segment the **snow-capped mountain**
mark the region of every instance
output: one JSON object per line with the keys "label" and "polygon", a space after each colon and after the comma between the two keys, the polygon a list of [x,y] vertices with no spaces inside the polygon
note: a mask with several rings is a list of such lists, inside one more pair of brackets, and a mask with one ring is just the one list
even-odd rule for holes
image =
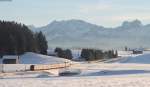
{"label": "snow-capped mountain", "polygon": [[133,47],[150,47],[150,25],[143,25],[140,20],[135,20],[130,22],[126,21],[122,23],[122,25],[115,28],[106,28],[102,26],[99,26],[94,24],[88,23],[84,21],[80,20],[68,20],[66,21],[54,21],[47,25],[39,28],[35,28],[32,30],[37,31],[42,31],[46,36],[50,47],[54,47],[58,46],[65,47],[85,47],[100,48],[104,49],[111,48],[123,48],[124,46]]}

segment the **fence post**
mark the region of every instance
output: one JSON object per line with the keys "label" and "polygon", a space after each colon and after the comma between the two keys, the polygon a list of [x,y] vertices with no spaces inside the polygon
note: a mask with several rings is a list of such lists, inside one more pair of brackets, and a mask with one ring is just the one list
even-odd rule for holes
{"label": "fence post", "polygon": [[4,66],[2,62],[2,73],[4,73]]}
{"label": "fence post", "polygon": [[65,62],[65,69],[66,67],[66,60]]}

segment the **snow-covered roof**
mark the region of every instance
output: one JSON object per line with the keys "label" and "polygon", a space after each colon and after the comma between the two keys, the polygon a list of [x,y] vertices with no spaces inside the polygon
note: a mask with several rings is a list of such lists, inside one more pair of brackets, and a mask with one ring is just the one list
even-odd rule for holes
{"label": "snow-covered roof", "polygon": [[8,56],[3,56],[2,59],[17,59],[18,57],[19,56],[11,55],[6,55]]}

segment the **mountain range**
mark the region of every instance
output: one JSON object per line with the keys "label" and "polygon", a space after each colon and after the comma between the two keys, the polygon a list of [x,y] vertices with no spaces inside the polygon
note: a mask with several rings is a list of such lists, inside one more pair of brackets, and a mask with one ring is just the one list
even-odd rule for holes
{"label": "mountain range", "polygon": [[47,25],[42,27],[36,28],[32,25],[28,27],[34,31],[34,32],[41,31],[46,35],[48,41],[49,47],[56,47],[75,48],[83,48],[83,47],[87,48],[91,48],[110,49],[114,49],[112,48],[119,49],[123,48],[126,46],[131,48],[135,48],[142,47],[149,48],[150,46],[150,24],[144,25],[142,24],[140,20],[128,21],[124,21],[121,26],[120,26],[113,28],[107,28],[102,26],[89,23],[82,20],[77,20],[71,19],[73,20],[54,21]]}

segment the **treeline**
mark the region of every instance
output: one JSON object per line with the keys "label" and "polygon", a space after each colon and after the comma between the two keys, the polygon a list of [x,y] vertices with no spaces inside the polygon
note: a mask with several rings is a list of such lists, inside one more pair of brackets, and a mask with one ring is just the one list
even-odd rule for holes
{"label": "treeline", "polygon": [[65,50],[61,48],[57,47],[55,50],[55,53],[57,53],[57,56],[63,58],[70,59],[71,60],[73,58],[72,53],[70,49],[65,49]]}
{"label": "treeline", "polygon": [[14,55],[19,54],[17,55],[22,54],[25,52],[38,52],[43,54],[47,54],[47,48],[48,50],[47,42],[45,37],[42,33],[42,32],[33,33],[29,28],[28,30],[28,27],[23,24],[19,24],[15,22],[1,21],[0,22],[0,55],[4,55],[9,54]]}
{"label": "treeline", "polygon": [[[82,49],[80,57],[81,58],[84,60],[88,61],[92,61],[96,60],[105,59],[117,58],[118,56],[118,52],[113,50],[105,51],[93,49]],[[72,53],[73,52],[69,49],[63,49],[58,47],[55,49],[55,53],[56,53],[58,57],[69,59],[71,60],[73,58]]]}
{"label": "treeline", "polygon": [[113,50],[105,51],[103,52],[102,50],[88,49],[82,49],[81,54],[81,58],[87,61],[91,61],[96,60],[104,59],[117,58],[118,56],[118,52]]}

